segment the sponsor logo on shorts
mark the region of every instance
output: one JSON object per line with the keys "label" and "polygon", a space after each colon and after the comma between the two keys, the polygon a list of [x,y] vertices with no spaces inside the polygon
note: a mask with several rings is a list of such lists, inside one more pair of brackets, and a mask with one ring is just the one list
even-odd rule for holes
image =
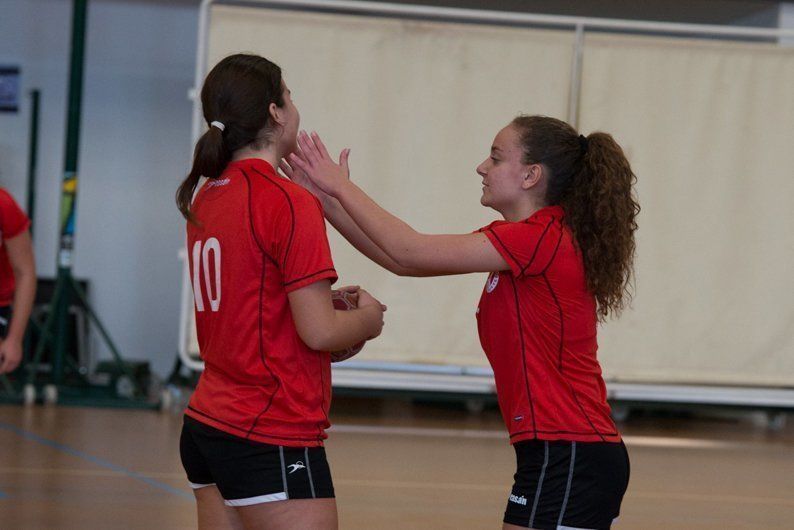
{"label": "sponsor logo on shorts", "polygon": [[509,497],[509,502],[511,502],[525,506],[527,505],[527,501],[526,497],[522,496],[517,496],[513,494],[512,493]]}
{"label": "sponsor logo on shorts", "polygon": [[288,466],[290,469],[289,474],[291,474],[300,469],[305,469],[306,467],[301,460],[297,462]]}

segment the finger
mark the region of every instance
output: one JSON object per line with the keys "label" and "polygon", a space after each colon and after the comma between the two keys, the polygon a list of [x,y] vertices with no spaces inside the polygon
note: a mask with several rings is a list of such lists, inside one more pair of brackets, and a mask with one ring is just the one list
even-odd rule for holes
{"label": "finger", "polygon": [[294,173],[291,167],[284,158],[279,163],[279,168],[288,178],[292,180],[294,175]]}
{"label": "finger", "polygon": [[316,146],[321,156],[325,159],[331,159],[331,158],[324,144],[317,133],[313,130],[310,137]]}
{"label": "finger", "polygon": [[351,293],[356,292],[360,290],[360,286],[356,285],[350,285],[348,286],[344,286],[339,288],[338,290],[340,291],[349,292]]}
{"label": "finger", "polygon": [[298,168],[308,174],[309,174],[310,167],[308,162],[301,159],[292,152],[289,156],[290,162],[294,168]]}
{"label": "finger", "polygon": [[298,136],[298,143],[303,151],[305,156],[310,162],[315,163],[319,161],[322,157],[313,141],[307,134],[304,130]]}
{"label": "finger", "polygon": [[348,161],[350,152],[350,147],[342,150],[340,154],[339,161],[339,165],[343,167],[345,171],[349,174],[349,165]]}

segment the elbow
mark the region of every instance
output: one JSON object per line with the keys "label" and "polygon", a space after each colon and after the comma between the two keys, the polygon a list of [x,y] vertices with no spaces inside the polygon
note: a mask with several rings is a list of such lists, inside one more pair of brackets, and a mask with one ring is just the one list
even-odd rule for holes
{"label": "elbow", "polygon": [[332,349],[333,337],[333,333],[328,329],[326,329],[322,326],[316,325],[307,330],[299,330],[299,335],[304,344],[313,350],[320,351],[329,351]]}

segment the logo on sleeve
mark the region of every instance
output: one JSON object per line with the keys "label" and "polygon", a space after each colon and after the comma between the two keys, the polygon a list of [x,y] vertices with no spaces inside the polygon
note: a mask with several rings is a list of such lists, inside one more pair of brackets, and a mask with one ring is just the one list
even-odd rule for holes
{"label": "logo on sleeve", "polygon": [[499,271],[495,272],[492,272],[489,277],[486,286],[486,292],[491,293],[497,287],[499,280]]}

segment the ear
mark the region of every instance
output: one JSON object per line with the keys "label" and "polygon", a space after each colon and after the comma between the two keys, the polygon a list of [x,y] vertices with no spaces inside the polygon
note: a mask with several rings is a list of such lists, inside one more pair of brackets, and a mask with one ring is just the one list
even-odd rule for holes
{"label": "ear", "polygon": [[274,103],[271,103],[268,108],[271,119],[277,124],[282,126],[285,124],[286,120],[284,115],[284,111]]}
{"label": "ear", "polygon": [[522,181],[522,189],[529,189],[537,185],[541,180],[543,176],[543,168],[541,164],[530,164],[526,166],[526,172],[524,177]]}

